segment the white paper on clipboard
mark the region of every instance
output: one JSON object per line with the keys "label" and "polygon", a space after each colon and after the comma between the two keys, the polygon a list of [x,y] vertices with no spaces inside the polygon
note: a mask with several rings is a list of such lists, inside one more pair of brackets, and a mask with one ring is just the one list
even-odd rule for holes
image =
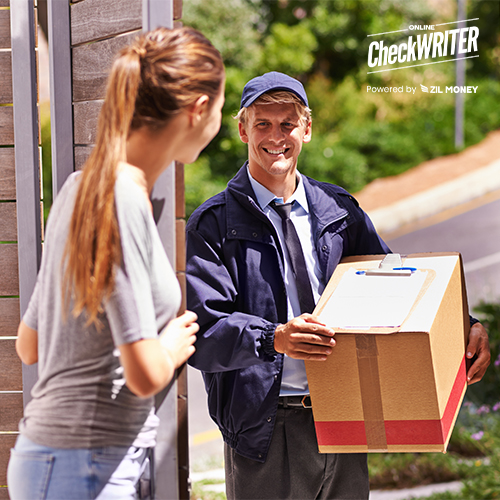
{"label": "white paper on clipboard", "polygon": [[320,314],[320,319],[330,327],[342,329],[368,329],[373,327],[392,328],[401,326],[416,301],[427,275],[427,271],[417,271],[408,276],[367,276],[363,274],[356,274],[356,269],[350,268],[344,275]]}

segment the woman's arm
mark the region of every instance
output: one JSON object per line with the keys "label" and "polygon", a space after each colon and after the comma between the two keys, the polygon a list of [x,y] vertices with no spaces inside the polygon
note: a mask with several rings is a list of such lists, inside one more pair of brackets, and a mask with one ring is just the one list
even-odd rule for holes
{"label": "woman's arm", "polygon": [[16,351],[22,362],[28,365],[35,364],[38,360],[38,335],[37,331],[29,327],[22,320],[18,328],[18,337],[16,341]]}
{"label": "woman's arm", "polygon": [[139,397],[147,398],[161,391],[171,380],[175,372],[195,351],[194,344],[199,326],[195,322],[197,318],[196,314],[188,311],[182,315],[169,322],[158,339],[145,339],[132,343],[119,346],[121,361],[124,368],[126,383],[130,390]]}

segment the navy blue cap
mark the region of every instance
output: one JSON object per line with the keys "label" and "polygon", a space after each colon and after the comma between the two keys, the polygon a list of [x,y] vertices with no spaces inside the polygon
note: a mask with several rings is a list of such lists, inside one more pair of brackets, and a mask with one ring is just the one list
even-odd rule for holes
{"label": "navy blue cap", "polygon": [[248,107],[257,99],[262,95],[273,90],[282,90],[291,92],[298,96],[304,104],[308,106],[307,96],[303,85],[297,80],[285,74],[278,72],[270,72],[252,79],[244,87],[242,95],[240,109],[244,107]]}

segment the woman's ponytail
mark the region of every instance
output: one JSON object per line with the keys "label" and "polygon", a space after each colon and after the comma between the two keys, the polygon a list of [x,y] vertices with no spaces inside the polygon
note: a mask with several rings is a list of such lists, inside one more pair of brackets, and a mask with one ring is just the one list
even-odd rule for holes
{"label": "woman's ponytail", "polygon": [[68,310],[68,300],[73,299],[73,314],[78,317],[85,309],[87,316],[87,324],[98,323],[98,315],[102,310],[102,305],[111,292],[114,281],[114,265],[119,263],[121,254],[119,232],[115,209],[114,189],[119,161],[126,161],[126,143],[135,109],[135,105],[141,74],[141,59],[140,48],[131,47],[124,50],[114,63],[108,81],[106,96],[99,118],[97,138],[96,144],[84,167],[71,221],[68,240],[65,251],[63,290],[65,305],[64,310]]}
{"label": "woman's ponytail", "polygon": [[68,311],[72,301],[72,314],[78,316],[85,311],[87,315],[87,324],[99,324],[98,315],[103,309],[103,304],[113,290],[115,265],[120,264],[121,254],[119,229],[116,216],[114,190],[119,162],[126,161],[127,140],[131,131],[144,127],[152,131],[160,129],[202,95],[208,95],[212,103],[219,94],[224,77],[224,67],[220,54],[200,32],[188,27],[183,27],[172,30],[161,28],[139,36],[132,45],[122,50],[114,63],[109,76],[105,100],[99,118],[96,144],[84,167],[70,225],[69,235],[65,250],[62,290],[64,311]]}

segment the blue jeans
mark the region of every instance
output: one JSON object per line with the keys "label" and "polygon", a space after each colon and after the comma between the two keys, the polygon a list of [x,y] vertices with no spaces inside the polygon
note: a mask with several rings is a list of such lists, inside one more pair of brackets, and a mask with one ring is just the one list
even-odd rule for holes
{"label": "blue jeans", "polygon": [[38,445],[20,434],[11,453],[7,474],[8,489],[11,500],[85,500],[96,499],[105,500],[112,499],[121,500],[137,498],[137,485],[146,465],[147,448],[110,447],[87,449],[68,449],[54,448]]}

